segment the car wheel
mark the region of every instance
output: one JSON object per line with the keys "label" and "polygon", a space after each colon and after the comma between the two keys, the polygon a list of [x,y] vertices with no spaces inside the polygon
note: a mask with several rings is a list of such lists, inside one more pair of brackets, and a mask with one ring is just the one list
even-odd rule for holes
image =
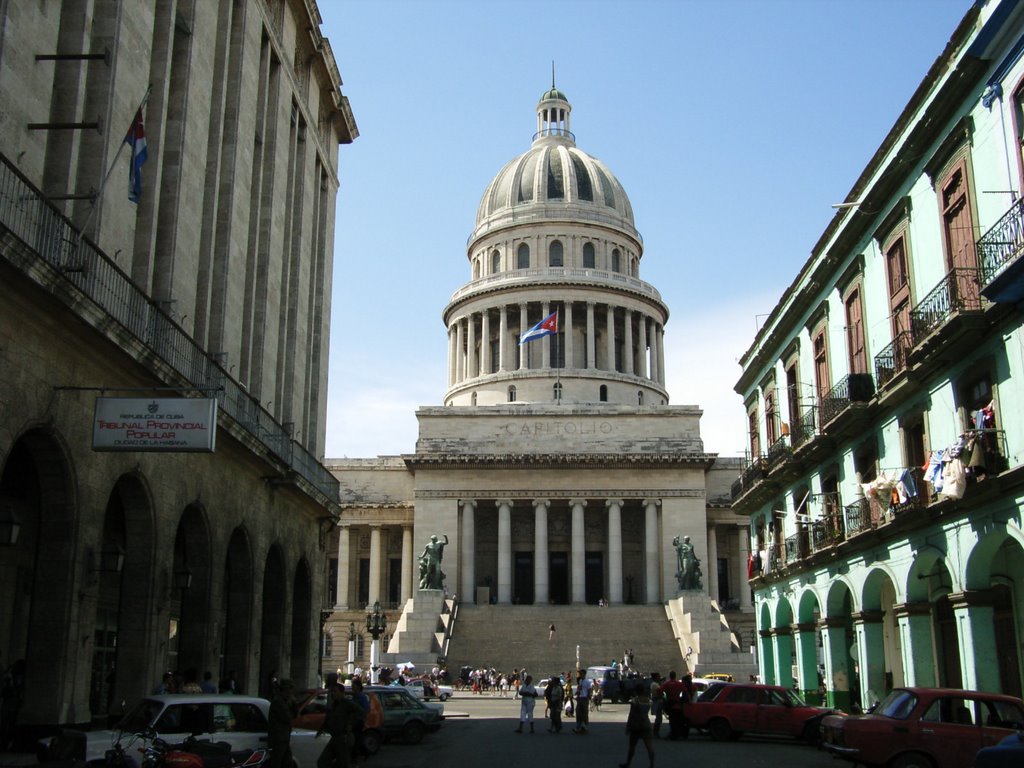
{"label": "car wheel", "polygon": [[813,745],[818,744],[820,740],[820,725],[816,722],[810,722],[805,725],[800,738],[804,742]]}
{"label": "car wheel", "polygon": [[444,693],[439,696],[440,701],[445,702],[450,696],[449,694],[445,693]]}
{"label": "car wheel", "polygon": [[369,755],[375,755],[380,749],[382,738],[381,734],[376,728],[362,731],[361,737],[363,750]]}
{"label": "car wheel", "polygon": [[425,729],[423,723],[417,720],[408,723],[403,727],[402,736],[405,743],[413,745],[418,744],[422,741],[425,733]]}
{"label": "car wheel", "polygon": [[729,724],[725,719],[717,718],[708,723],[708,732],[712,739],[716,741],[725,741],[730,739],[733,733]]}
{"label": "car wheel", "polygon": [[919,753],[905,753],[894,758],[889,764],[889,768],[934,768],[932,761],[926,755]]}

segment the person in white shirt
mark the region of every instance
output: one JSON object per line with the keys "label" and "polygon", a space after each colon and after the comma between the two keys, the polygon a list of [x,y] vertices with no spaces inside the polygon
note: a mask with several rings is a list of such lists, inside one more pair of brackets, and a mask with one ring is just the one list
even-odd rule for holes
{"label": "person in white shirt", "polygon": [[539,694],[532,681],[532,675],[527,675],[519,688],[519,696],[521,700],[519,727],[514,731],[517,733],[522,733],[524,723],[529,723],[529,733],[534,733],[534,711],[536,700]]}
{"label": "person in white shirt", "polygon": [[580,669],[577,673],[576,698],[576,727],[573,732],[579,734],[586,734],[588,729],[589,721],[589,706],[593,684],[593,680],[586,677],[585,670]]}

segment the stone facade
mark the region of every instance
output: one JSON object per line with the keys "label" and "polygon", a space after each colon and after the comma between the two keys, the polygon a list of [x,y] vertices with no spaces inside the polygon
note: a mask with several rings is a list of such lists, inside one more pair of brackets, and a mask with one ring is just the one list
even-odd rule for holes
{"label": "stone facade", "polygon": [[[337,483],[315,457],[323,452],[333,229],[339,146],[359,135],[314,3],[245,1],[230,4],[10,3],[0,5],[0,86],[5,107],[0,118],[0,564],[0,667],[22,658],[26,667],[25,701],[18,715],[23,739],[55,725],[104,721],[111,711],[151,691],[165,670],[233,675],[246,692],[259,692],[271,671],[311,684],[317,680],[327,525],[337,513]],[[150,398],[217,397],[216,448],[211,454],[92,451],[93,404],[99,395]],[[138,203],[127,201],[128,156],[122,139],[150,84],[144,112],[148,149]]]}

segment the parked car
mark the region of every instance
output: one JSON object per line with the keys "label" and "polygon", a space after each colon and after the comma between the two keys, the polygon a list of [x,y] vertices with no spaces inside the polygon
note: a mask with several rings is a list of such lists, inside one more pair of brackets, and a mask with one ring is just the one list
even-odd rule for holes
{"label": "parked car", "polygon": [[443,704],[423,701],[417,698],[403,686],[391,686],[368,686],[365,691],[378,697],[382,708],[383,716],[382,731],[386,739],[399,739],[409,744],[418,744],[426,733],[438,730],[444,718]]}
{"label": "parked car", "polygon": [[[298,698],[299,704],[297,716],[292,721],[293,727],[318,731],[322,729],[328,706],[327,693],[326,689],[310,689],[299,692]],[[373,755],[379,750],[383,737],[383,712],[379,697],[375,694],[368,693],[370,708],[363,725],[362,739],[364,748],[368,754]]]}
{"label": "parked car", "polygon": [[718,686],[713,686],[685,710],[691,726],[706,731],[715,740],[736,740],[746,733],[757,733],[790,736],[812,743],[818,742],[821,719],[838,711],[834,709],[808,705],[792,690],[784,687],[759,684],[734,684],[719,682]]}
{"label": "parked car", "polygon": [[840,718],[826,717],[822,723],[822,746],[833,754],[862,765],[884,765],[896,768],[923,766],[930,768],[968,768],[981,748],[995,745],[1018,729],[1024,728],[1024,702],[1015,697],[999,694],[951,689],[905,687],[893,689],[869,714]]}
{"label": "parked car", "polygon": [[691,682],[694,690],[694,700],[702,699],[708,701],[712,700],[716,698],[720,689],[729,684],[728,682],[716,679],[704,678],[693,678]]}
{"label": "parked car", "polygon": [[[202,741],[227,742],[233,751],[266,748],[268,718],[270,703],[266,699],[247,696],[206,694],[149,695],[127,712],[114,729],[65,733],[78,737],[75,757],[90,763],[103,763],[107,751],[119,743],[137,760],[155,735],[171,744],[183,742],[190,736]],[[315,731],[299,729],[293,732],[292,745],[297,767],[313,768],[319,751],[314,741]],[[41,745],[45,751],[49,749],[51,740],[47,739]]]}
{"label": "parked car", "polygon": [[702,676],[705,679],[712,680],[716,680],[724,682],[735,682],[735,678],[732,674],[724,673],[708,673]]}
{"label": "parked car", "polygon": [[586,677],[592,680],[596,689],[599,685],[603,701],[617,703],[621,701],[627,701],[636,692],[642,690],[649,690],[651,680],[634,674],[623,676],[619,668],[607,666],[591,666],[586,669]]}
{"label": "parked car", "polygon": [[1024,729],[1005,737],[997,745],[982,748],[975,757],[973,768],[1018,768],[1024,764]]}
{"label": "parked car", "polygon": [[419,698],[426,700],[436,698],[443,702],[450,698],[453,694],[453,690],[451,686],[435,683],[427,678],[419,678],[408,681],[404,687]]}

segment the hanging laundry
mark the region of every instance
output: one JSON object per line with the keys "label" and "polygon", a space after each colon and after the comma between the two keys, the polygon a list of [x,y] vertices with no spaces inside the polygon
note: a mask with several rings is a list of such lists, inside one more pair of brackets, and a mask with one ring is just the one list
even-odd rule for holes
{"label": "hanging laundry", "polygon": [[896,483],[895,490],[899,503],[904,504],[918,495],[918,492],[915,479],[912,471],[908,469],[903,469]]}
{"label": "hanging laundry", "polygon": [[944,497],[954,499],[958,499],[962,498],[966,488],[967,480],[966,472],[963,462],[958,458],[953,458],[944,464],[942,473],[943,487],[941,492]]}
{"label": "hanging laundry", "polygon": [[924,479],[931,484],[936,494],[941,493],[943,488],[943,481],[942,476],[943,466],[943,462],[946,457],[944,449],[938,449],[931,453],[925,472]]}

